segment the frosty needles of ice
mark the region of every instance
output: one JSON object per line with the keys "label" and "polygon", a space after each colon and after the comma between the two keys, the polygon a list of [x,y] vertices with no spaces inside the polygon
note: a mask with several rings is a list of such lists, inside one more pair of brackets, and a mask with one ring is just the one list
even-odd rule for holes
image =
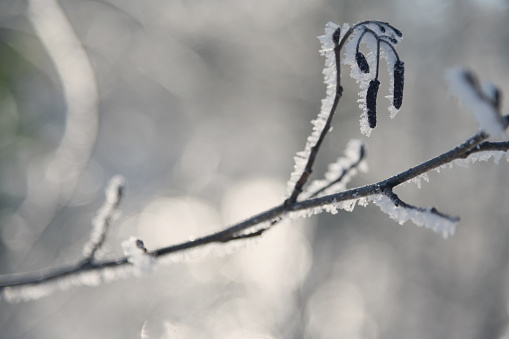
{"label": "frosty needles of ice", "polygon": [[[325,28],[325,34],[318,37],[321,43],[321,48],[320,53],[325,56],[325,67],[323,71],[324,77],[324,82],[326,85],[326,97],[322,101],[321,109],[316,119],[312,121],[313,127],[312,133],[307,139],[304,151],[298,152],[294,158],[295,162],[294,170],[291,175],[287,187],[287,195],[290,196],[296,184],[303,172],[308,161],[312,148],[317,142],[322,133],[331,112],[336,92],[337,81],[336,76],[337,72],[336,67],[334,50],[335,46],[332,38],[333,34],[339,26],[329,21]],[[344,34],[349,28],[349,24],[344,24],[341,33]]]}
{"label": "frosty needles of ice", "polygon": [[443,235],[446,239],[449,235],[453,235],[459,220],[452,218],[443,217],[436,213],[433,213],[433,208],[421,209],[408,208],[401,206],[396,206],[390,198],[383,194],[369,196],[369,200],[378,206],[382,211],[390,216],[394,220],[400,224],[404,224],[406,221],[411,220],[415,224],[419,226],[423,226]]}

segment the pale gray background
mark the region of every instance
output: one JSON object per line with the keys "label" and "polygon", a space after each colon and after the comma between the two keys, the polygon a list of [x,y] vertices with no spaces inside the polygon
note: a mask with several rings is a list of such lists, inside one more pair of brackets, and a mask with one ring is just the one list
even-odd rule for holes
{"label": "pale gray background", "polygon": [[[440,1],[436,0],[346,1],[285,0],[281,1],[155,1],[59,1],[87,52],[96,75],[99,92],[100,129],[97,144],[72,201],[55,216],[44,231],[31,224],[41,236],[35,244],[26,240],[10,219],[25,198],[27,170],[38,170],[30,160],[50,153],[59,144],[65,121],[65,106],[57,76],[27,17],[25,1],[1,0],[0,5],[1,75],[2,96],[11,98],[0,101],[0,229],[1,273],[19,272],[60,264],[79,257],[90,232],[90,221],[104,200],[103,190],[109,178],[120,172],[129,180],[129,191],[122,207],[123,215],[114,227],[108,241],[109,254],[121,253],[120,243],[132,234],[142,238],[150,249],[211,232],[281,202],[296,151],[302,150],[325,90],[322,80],[323,63],[317,38],[329,20],[339,24],[374,19],[390,22],[405,34],[398,50],[407,67],[403,107],[395,120],[389,120],[383,82],[379,103],[379,125],[368,140],[359,133],[356,84],[344,75],[345,91],[333,128],[318,159],[317,174],[339,155],[351,137],[366,140],[370,172],[355,179],[353,186],[376,182],[451,148],[477,131],[475,120],[449,96],[444,74],[452,66],[465,65],[509,92],[509,18],[507,1]],[[141,338],[190,338],[502,338],[507,324],[509,164],[504,160],[497,166],[490,162],[435,172],[419,191],[412,183],[396,191],[405,201],[422,206],[430,205],[462,218],[455,236],[449,239],[409,223],[400,227],[375,207],[357,207],[354,212],[320,216],[276,228],[254,243],[221,254],[205,254],[194,260],[158,266],[154,274],[93,287],[77,288],[34,301],[13,305],[0,303],[0,337],[8,338]]]}

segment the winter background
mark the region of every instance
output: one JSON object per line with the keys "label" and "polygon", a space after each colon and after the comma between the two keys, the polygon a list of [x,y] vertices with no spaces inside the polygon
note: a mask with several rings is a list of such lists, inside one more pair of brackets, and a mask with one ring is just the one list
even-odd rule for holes
{"label": "winter background", "polygon": [[[315,173],[319,175],[340,155],[349,138],[365,139],[370,171],[355,178],[350,187],[382,180],[454,147],[478,130],[476,120],[450,96],[444,75],[449,68],[462,64],[509,92],[509,3],[503,0],[477,1],[397,0],[383,1],[213,1],[59,1],[74,31],[63,30],[38,1],[0,1],[0,273],[22,272],[65,263],[79,258],[91,232],[91,221],[103,202],[106,184],[116,173],[126,176],[129,191],[121,206],[122,215],[109,234],[105,256],[122,253],[121,243],[132,235],[143,239],[148,250],[207,234],[282,202],[296,151],[302,150],[325,93],[318,38],[328,20],[339,24],[374,19],[390,22],[405,34],[398,51],[407,68],[403,108],[394,120],[389,119],[387,78],[382,67],[377,127],[368,139],[359,133],[358,87],[343,68],[344,93],[333,126],[318,158]],[[507,306],[509,287],[509,164],[503,159],[498,167],[493,161],[431,173],[420,189],[413,183],[395,190],[404,201],[420,206],[434,206],[446,213],[462,216],[456,234],[445,241],[441,235],[409,223],[399,226],[375,206],[357,207],[352,213],[326,214],[278,226],[257,240],[238,246],[217,247],[214,253],[188,253],[175,262],[159,265],[151,275],[60,292],[41,299],[17,304],[0,303],[0,337],[11,338],[503,338],[509,321]],[[90,60],[89,66],[75,49],[47,52],[32,18],[50,18],[41,29],[80,40]],[[79,151],[63,152],[59,161],[63,172],[48,166],[69,126],[69,106],[77,117],[71,138]],[[64,86],[53,61],[56,54],[68,75]]]}

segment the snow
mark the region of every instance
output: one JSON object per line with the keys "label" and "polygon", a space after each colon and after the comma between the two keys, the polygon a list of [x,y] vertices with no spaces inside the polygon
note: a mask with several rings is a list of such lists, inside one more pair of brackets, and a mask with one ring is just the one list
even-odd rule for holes
{"label": "snow", "polygon": [[[478,87],[478,84],[472,84],[473,75],[461,67],[448,71],[447,76],[452,92],[459,100],[467,108],[473,113],[479,125],[480,129],[488,134],[495,139],[508,139],[505,130],[505,121],[498,111],[493,101],[494,93],[490,86],[484,86],[484,91]],[[487,94],[485,90],[489,91]]]}

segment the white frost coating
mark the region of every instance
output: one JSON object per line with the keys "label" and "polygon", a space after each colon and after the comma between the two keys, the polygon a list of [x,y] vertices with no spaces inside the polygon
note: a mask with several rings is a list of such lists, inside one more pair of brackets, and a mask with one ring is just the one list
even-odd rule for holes
{"label": "white frost coating", "polygon": [[[417,186],[419,190],[421,187],[422,180],[429,182],[429,178],[427,174],[428,173],[424,173],[420,175],[403,183],[401,186],[405,186],[408,182],[415,183]],[[436,168],[437,172],[439,172],[440,168]]]}
{"label": "white frost coating", "polygon": [[[361,152],[364,145],[362,141],[357,139],[351,139],[347,144],[344,152],[344,156],[340,157],[333,163],[328,166],[328,170],[325,175],[325,179],[319,180],[315,180],[309,184],[307,188],[303,193],[303,197],[310,197],[314,191],[315,192],[326,187],[336,180],[355,163],[359,162],[361,156]],[[350,170],[344,175],[341,181],[329,187],[318,195],[317,197],[334,193],[345,190],[346,186],[359,171],[365,173],[369,170],[366,161],[362,160],[357,167]]]}
{"label": "white frost coating", "polygon": [[[348,212],[352,212],[354,210],[356,203],[360,200],[358,199],[351,199],[353,200],[348,200],[329,204],[322,207],[313,209],[312,213],[311,213],[307,215],[295,214],[296,213],[301,213],[306,212],[308,211],[295,212],[292,214],[292,218],[296,216],[300,217],[304,216],[305,217],[313,215],[318,214],[324,211],[331,214],[336,215],[339,211],[340,210],[344,210]],[[360,201],[359,204],[361,204]]]}
{"label": "white frost coating", "polygon": [[485,151],[483,152],[473,153],[465,159],[458,159],[454,160],[454,164],[461,167],[467,168],[471,162],[472,164],[478,161],[482,161],[487,162],[493,157],[495,164],[499,164],[500,159],[505,155],[508,160],[509,152],[503,151]]}
{"label": "white frost coating", "polygon": [[368,199],[367,197],[363,197],[363,198],[358,199],[358,205],[363,206],[361,207],[366,207],[368,204]]}
{"label": "white frost coating", "polygon": [[438,233],[442,233],[443,237],[446,238],[450,235],[454,234],[458,222],[449,220],[449,219],[441,217],[431,212],[429,208],[425,212],[400,206],[396,206],[389,197],[382,194],[378,194],[369,197],[369,200],[375,204],[385,213],[400,224],[403,224],[410,219],[415,224],[419,226],[424,226]]}
{"label": "white frost coating", "polygon": [[128,258],[128,262],[132,264],[142,272],[148,274],[153,271],[153,265],[155,261],[154,257],[147,253],[146,249],[143,247],[143,243],[137,237],[131,236],[127,241],[122,242],[122,246],[124,253]]}
{"label": "white frost coating", "polygon": [[9,303],[14,303],[38,299],[51,294],[59,290],[63,291],[78,286],[96,286],[104,282],[110,282],[115,280],[128,278],[133,276],[135,272],[134,268],[131,266],[121,266],[123,267],[107,268],[94,271],[75,273],[69,276],[37,284],[27,285],[16,287],[6,287],[2,292],[2,299]]}
{"label": "white frost coating", "polygon": [[[388,71],[390,80],[390,86],[389,86],[391,94],[385,97],[390,100],[390,104],[388,108],[390,115],[391,120],[396,116],[399,111],[393,104],[394,80],[394,67],[397,60],[396,56],[391,49],[384,44],[381,44],[381,58],[385,59],[386,61]],[[398,37],[398,41],[399,40],[403,39]]]}
{"label": "white frost coating", "polygon": [[359,103],[359,107],[362,111],[360,119],[360,129],[362,133],[369,137],[372,130],[369,126],[367,116],[366,95],[370,80],[374,79],[374,76],[376,68],[376,63],[377,41],[370,33],[363,36],[362,41],[369,51],[365,56],[371,71],[370,73],[364,73],[359,69],[355,57],[357,44],[362,35],[358,32],[353,34],[352,34],[345,46],[345,51],[342,63],[351,66],[350,76],[355,79],[360,88],[358,103]]}
{"label": "white frost coating", "polygon": [[296,211],[288,213],[289,218],[292,219],[296,219],[312,217],[312,216],[317,215],[323,212],[324,211],[324,207],[320,206],[316,207],[298,211]]}
{"label": "white frost coating", "polygon": [[[362,34],[362,26],[349,38],[345,46],[345,52],[342,64],[350,65],[351,69],[350,76],[355,79],[361,89],[359,93],[359,107],[362,111],[360,119],[360,129],[362,133],[369,137],[372,130],[369,126],[367,115],[366,96],[370,81],[375,78],[377,58],[377,39],[370,33]],[[390,88],[391,94],[386,97],[392,101],[389,107],[390,117],[394,118],[399,111],[392,105],[394,82],[393,83],[394,67],[396,60],[396,56],[390,47],[385,43],[381,43],[380,48],[380,57],[386,60],[390,79]],[[355,59],[358,41],[362,38],[361,45],[366,46],[369,52],[365,56],[370,68],[370,73],[364,73],[360,70]],[[381,35],[388,34],[398,42],[403,38],[392,34],[391,28],[386,28],[386,33],[381,33],[377,25],[373,23],[362,25],[376,32]]]}
{"label": "white frost coating", "polygon": [[106,190],[106,201],[92,222],[93,227],[90,239],[85,245],[83,249],[83,254],[88,258],[96,248],[98,245],[99,247],[104,240],[108,227],[118,218],[120,214],[117,209],[121,196],[121,191],[125,189],[126,181],[124,177],[118,174],[111,179]]}
{"label": "white frost coating", "polygon": [[[311,149],[316,143],[323,130],[332,108],[336,92],[337,79],[336,78],[336,73],[335,55],[334,50],[335,46],[332,37],[333,34],[339,26],[331,22],[326,24],[324,35],[318,37],[321,43],[321,48],[320,53],[325,56],[325,67],[323,71],[324,77],[324,82],[326,85],[326,98],[322,100],[321,110],[316,119],[312,121],[313,126],[313,130],[311,134],[307,139],[306,145],[304,151],[298,152],[294,158],[295,162],[294,170],[291,175],[287,188],[287,195],[290,196],[294,188],[296,183],[302,174],[311,153]],[[344,24],[341,31],[340,41],[349,28],[349,24]]]}
{"label": "white frost coating", "polygon": [[[500,138],[507,139],[507,136],[505,132],[505,124],[504,120],[497,110],[488,102],[479,96],[479,95],[470,83],[465,78],[466,70],[459,68],[448,71],[447,76],[452,92],[463,104],[467,108],[472,111],[480,127],[480,129],[496,139]],[[484,93],[489,97],[494,94],[490,93]]]}
{"label": "white frost coating", "polygon": [[165,265],[196,260],[213,256],[222,257],[234,254],[237,250],[248,248],[256,244],[260,241],[261,237],[254,237],[250,238],[240,239],[234,241],[223,243],[211,243],[188,249],[164,255],[158,258],[157,262],[161,265]]}

